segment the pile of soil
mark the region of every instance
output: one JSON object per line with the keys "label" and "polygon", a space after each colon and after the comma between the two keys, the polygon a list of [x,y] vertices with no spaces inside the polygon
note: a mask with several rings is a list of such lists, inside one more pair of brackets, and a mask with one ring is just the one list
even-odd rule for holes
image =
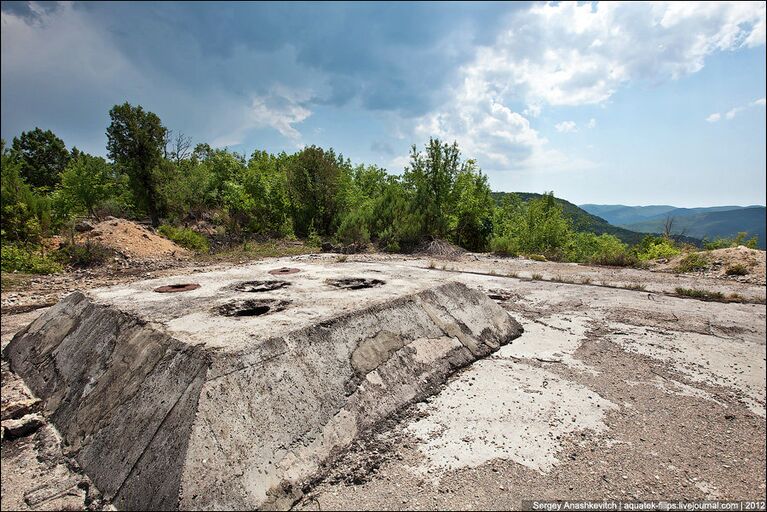
{"label": "pile of soil", "polygon": [[[767,253],[762,250],[751,249],[744,246],[739,246],[732,248],[717,249],[710,251],[703,251],[699,253],[707,262],[706,268],[699,271],[688,272],[688,274],[697,274],[706,277],[722,278],[736,280],[741,282],[765,285],[765,272],[767,260]],[[682,254],[656,266],[654,270],[669,271],[675,271],[687,254]],[[740,266],[748,272],[744,275],[728,274],[728,270],[732,271],[736,266]]]}
{"label": "pile of soil", "polygon": [[433,257],[452,258],[457,258],[468,252],[460,247],[440,239],[437,239],[425,242],[418,246],[413,254]]}
{"label": "pile of soil", "polygon": [[139,224],[123,219],[109,219],[94,225],[93,229],[78,235],[78,241],[83,242],[90,240],[101,244],[131,259],[164,259],[169,258],[182,259],[187,258],[191,253],[167,239],[157,235],[147,228]]}

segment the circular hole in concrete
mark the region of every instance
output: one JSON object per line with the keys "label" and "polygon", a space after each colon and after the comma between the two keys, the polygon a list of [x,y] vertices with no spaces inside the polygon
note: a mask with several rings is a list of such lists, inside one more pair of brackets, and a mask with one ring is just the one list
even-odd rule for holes
{"label": "circular hole in concrete", "polygon": [[350,289],[354,290],[366,288],[370,288],[382,285],[386,283],[382,280],[369,278],[340,278],[338,279],[329,279],[325,281],[332,286],[343,289]]}
{"label": "circular hole in concrete", "polygon": [[282,268],[273,269],[268,272],[269,274],[276,275],[283,275],[292,274],[300,272],[300,269],[296,268],[284,267],[280,267]]}
{"label": "circular hole in concrete", "polygon": [[248,281],[236,284],[233,289],[237,291],[253,293],[277,290],[290,285],[289,281],[274,280],[272,281]]}
{"label": "circular hole in concrete", "polygon": [[181,284],[172,284],[159,287],[154,289],[155,292],[162,293],[172,293],[183,292],[192,290],[200,288],[200,285],[195,283],[185,283]]}
{"label": "circular hole in concrete", "polygon": [[230,302],[221,306],[217,309],[218,313],[224,316],[239,317],[259,316],[284,310],[289,304],[289,302],[280,300],[268,299],[249,299]]}

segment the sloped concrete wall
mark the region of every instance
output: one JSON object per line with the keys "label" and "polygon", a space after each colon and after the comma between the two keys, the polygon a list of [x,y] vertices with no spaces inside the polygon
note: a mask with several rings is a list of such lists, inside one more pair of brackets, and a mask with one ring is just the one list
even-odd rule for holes
{"label": "sloped concrete wall", "polygon": [[208,355],[200,349],[183,344],[114,309],[95,305],[82,293],[73,293],[40,317],[12,340],[4,355],[10,362],[12,370],[22,376],[35,394],[43,399],[44,410],[59,430],[68,448],[107,499],[124,508],[157,509],[175,508],[186,448],[199,394],[209,363]]}
{"label": "sloped concrete wall", "polygon": [[72,294],[16,336],[4,352],[14,369],[45,402],[45,409],[84,468],[104,494],[122,509],[221,509],[288,508],[300,494],[302,485],[316,476],[361,433],[404,406],[435,392],[450,374],[520,335],[521,327],[487,296],[456,283],[450,283],[361,309],[271,338],[267,332],[253,333],[255,342],[233,352],[184,342],[164,332],[161,326],[96,302],[79,293]]}

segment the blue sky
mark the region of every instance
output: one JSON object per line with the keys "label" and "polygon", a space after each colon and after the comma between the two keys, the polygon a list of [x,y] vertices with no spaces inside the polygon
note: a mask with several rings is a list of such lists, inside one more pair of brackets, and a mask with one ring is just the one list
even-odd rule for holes
{"label": "blue sky", "polygon": [[765,204],[765,3],[396,3],[126,3],[2,2],[2,137],[7,140],[35,126],[51,129],[71,145],[103,156],[109,107],[129,100],[159,114],[166,126],[201,141],[249,154],[256,149],[292,152],[305,145],[332,146],[356,163],[374,163],[401,174],[411,143],[422,145],[431,135],[459,142],[465,156],[476,159],[496,191],[551,191],[575,203],[669,204],[686,206]]}

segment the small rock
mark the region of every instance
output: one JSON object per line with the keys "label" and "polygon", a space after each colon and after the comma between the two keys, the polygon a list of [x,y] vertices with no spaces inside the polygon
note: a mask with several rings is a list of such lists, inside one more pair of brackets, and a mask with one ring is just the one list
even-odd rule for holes
{"label": "small rock", "polygon": [[38,412],[41,402],[38,398],[34,398],[12,402],[3,407],[0,413],[0,419],[4,420],[13,419],[17,419],[29,414],[32,413]]}
{"label": "small rock", "polygon": [[44,423],[43,417],[38,414],[29,414],[15,420],[9,419],[9,420],[2,421],[3,439],[7,440],[15,439],[29,435],[38,430]]}
{"label": "small rock", "polygon": [[78,222],[74,227],[77,232],[85,232],[92,231],[95,227],[92,223],[86,220],[81,220],[83,221]]}

